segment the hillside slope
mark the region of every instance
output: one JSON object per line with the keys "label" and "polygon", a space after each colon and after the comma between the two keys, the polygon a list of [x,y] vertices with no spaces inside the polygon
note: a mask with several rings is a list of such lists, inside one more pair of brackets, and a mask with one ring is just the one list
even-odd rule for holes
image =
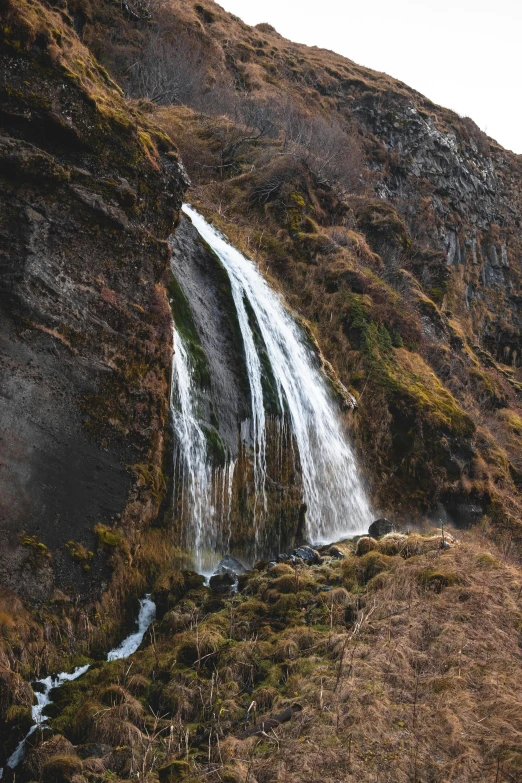
{"label": "hillside slope", "polygon": [[297,311],[307,318],[326,357],[359,401],[359,411],[349,422],[377,507],[404,519],[447,514],[457,525],[470,525],[487,516],[506,537],[520,536],[521,440],[521,243],[522,163],[520,157],[503,149],[468,119],[440,107],[391,77],[362,67],[331,52],[292,43],[265,24],[252,28],[211,2],[191,3],[166,0],[150,4],[129,3],[123,15],[106,3],[78,4],[82,35],[125,88],[177,141],[194,184],[189,198],[239,246],[258,261]]}

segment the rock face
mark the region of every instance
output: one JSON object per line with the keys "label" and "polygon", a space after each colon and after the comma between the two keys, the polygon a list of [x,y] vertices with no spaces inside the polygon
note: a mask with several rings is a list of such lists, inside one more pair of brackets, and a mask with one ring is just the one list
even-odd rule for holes
{"label": "rock face", "polygon": [[[24,1],[6,5],[1,35],[0,235],[2,242],[0,266],[0,521],[0,583],[30,600],[45,600],[55,587],[89,592],[92,578],[107,575],[97,554],[84,570],[64,547],[70,539],[94,550],[93,525],[115,523],[129,530],[155,515],[160,499],[163,428],[166,419],[171,348],[170,311],[161,282],[169,260],[168,236],[176,222],[186,181],[172,142],[126,105],[121,92],[79,41],[68,16]],[[40,561],[35,569],[35,547],[41,542]],[[20,534],[26,535],[25,547],[20,545]]]}
{"label": "rock face", "polygon": [[215,574],[230,574],[237,576],[246,573],[247,570],[243,564],[237,559],[227,554],[219,563],[216,570]]}
{"label": "rock face", "polygon": [[[469,118],[455,122],[450,113],[433,106],[419,96],[396,94],[367,94],[355,101],[354,111],[366,129],[377,137],[397,163],[384,177],[380,187],[380,196],[396,204],[405,217],[413,237],[439,253],[438,259],[431,255],[431,269],[425,269],[425,277],[431,276],[433,290],[449,281],[462,292],[467,315],[486,347],[500,361],[519,366],[521,357],[514,336],[522,330],[518,293],[521,249],[519,228],[521,196],[519,160],[483,134]],[[485,324],[482,313],[484,306],[490,315]],[[426,256],[419,261],[425,268],[429,260]],[[430,205],[429,213],[422,208],[423,203]]]}
{"label": "rock face", "polygon": [[[172,289],[176,328],[183,332],[189,312],[208,367],[208,377],[201,384],[201,396],[205,403],[202,418],[208,428],[214,428],[217,418],[219,435],[233,459],[237,459],[239,439],[238,433],[239,423],[250,416],[250,392],[241,335],[228,277],[218,258],[203,241],[187,217],[183,215],[175,234],[171,239],[172,253],[172,269],[180,290]],[[183,306],[176,307],[176,298],[181,296],[186,300],[186,315]]]}

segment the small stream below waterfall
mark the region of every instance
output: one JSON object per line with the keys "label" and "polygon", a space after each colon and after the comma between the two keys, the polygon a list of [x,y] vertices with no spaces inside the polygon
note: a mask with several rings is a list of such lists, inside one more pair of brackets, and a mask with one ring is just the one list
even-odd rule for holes
{"label": "small stream below waterfall", "polygon": [[[249,447],[253,469],[254,500],[252,514],[256,540],[253,548],[255,556],[262,556],[263,542],[256,541],[267,515],[267,437],[269,414],[263,385],[265,381],[263,361],[268,361],[283,424],[291,433],[302,478],[302,499],[307,509],[305,536],[310,543],[319,544],[366,530],[373,516],[340,412],[339,404],[321,368],[321,361],[306,334],[280,295],[270,285],[253,262],[241,253],[191,206],[185,203],[182,209],[199,235],[219,260],[228,277],[242,344],[237,350],[244,355],[250,395],[250,417],[238,424],[241,440]],[[198,420],[198,392],[195,368],[191,362],[190,351],[176,331],[171,400],[173,421],[177,442],[176,459],[181,470],[174,479],[180,482],[183,508],[190,508],[185,524],[189,529],[189,539],[198,569],[211,573],[211,568],[226,551],[218,551],[216,530],[230,506],[230,496],[237,467],[230,459],[217,478],[211,466],[204,431]],[[187,299],[197,307],[202,307],[195,299],[202,294],[186,289]],[[183,288],[183,266],[179,265],[176,271],[180,284]],[[203,554],[208,562],[203,568]]]}
{"label": "small stream below waterfall", "polygon": [[[7,766],[14,770],[24,758],[26,751],[28,738],[37,730],[46,726],[45,708],[52,702],[50,694],[53,689],[58,688],[66,683],[77,679],[88,671],[91,665],[84,665],[69,673],[65,672],[38,680],[34,684],[40,686],[35,693],[37,702],[32,708],[32,718],[34,722],[24,739],[22,739],[7,761]],[[116,647],[108,653],[106,660],[111,661],[126,658],[138,650],[146,632],[155,618],[156,606],[148,593],[140,602],[140,608],[137,620],[137,630],[128,636]],[[3,769],[0,769],[0,780],[3,776]]]}

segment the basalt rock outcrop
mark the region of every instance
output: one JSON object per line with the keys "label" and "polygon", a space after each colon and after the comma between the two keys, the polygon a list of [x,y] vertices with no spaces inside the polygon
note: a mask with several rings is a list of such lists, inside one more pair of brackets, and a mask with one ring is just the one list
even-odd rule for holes
{"label": "basalt rock outcrop", "polygon": [[[166,485],[162,472],[172,342],[170,310],[162,282],[170,260],[167,238],[176,224],[186,179],[172,140],[127,105],[121,91],[78,39],[68,11],[27,1],[1,4],[0,83],[0,236],[2,240],[0,266],[0,545],[0,585],[31,602],[47,602],[56,593],[99,596],[110,576],[106,557],[157,515]],[[110,535],[113,524],[122,532]]]}

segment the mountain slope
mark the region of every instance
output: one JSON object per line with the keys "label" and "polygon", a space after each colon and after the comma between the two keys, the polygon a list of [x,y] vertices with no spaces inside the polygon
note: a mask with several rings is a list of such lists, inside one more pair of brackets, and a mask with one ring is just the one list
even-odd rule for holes
{"label": "mountain slope", "polygon": [[[191,198],[247,253],[256,258],[312,326],[323,352],[359,400],[359,411],[351,425],[377,505],[390,514],[447,513],[458,525],[476,522],[486,513],[509,530],[520,513],[521,454],[519,435],[521,425],[520,314],[521,267],[520,222],[522,171],[520,157],[502,149],[470,121],[439,107],[391,77],[364,69],[333,53],[288,42],[266,24],[251,28],[213,4],[162,3],[155,6],[145,25],[136,20],[103,54],[130,94],[144,96],[141,105],[177,139],[194,185]],[[160,94],[161,77],[150,49],[152,40],[171,76],[182,73],[179,57],[190,58],[191,88],[177,96]],[[85,37],[101,34],[94,20]],[[163,105],[180,100],[189,106]]]}
{"label": "mountain slope", "polygon": [[[434,105],[403,84],[326,51],[290,43],[268,25],[249,27],[210,1],[1,0],[1,306],[0,623],[0,754],[3,762],[31,725],[32,677],[98,658],[88,675],[53,695],[52,736],[39,732],[16,780],[99,782],[110,779],[251,781],[339,779],[339,772],[377,783],[385,770],[391,780],[517,780],[520,776],[520,483],[522,474],[520,223],[522,176],[520,158],[503,150],[470,122]],[[461,526],[481,524],[452,547],[446,533],[345,542],[323,552],[314,566],[260,563],[239,580],[239,593],[228,596],[204,586],[175,548],[174,526],[161,526],[171,478],[168,409],[172,335],[166,238],[175,227],[186,183],[173,137],[194,182],[188,197],[261,267],[294,308],[334,374],[359,401],[346,416],[375,505],[406,528],[439,516]],[[129,662],[102,663],[105,652],[135,608],[135,597],[152,586],[160,617],[140,652]],[[173,241],[180,276],[185,252],[196,252],[210,286],[198,295],[229,298],[209,252],[184,228]],[[285,496],[289,521],[301,515],[300,498],[273,483],[272,492]],[[247,406],[246,394],[225,409],[231,434]],[[238,535],[250,536],[247,501],[233,510]],[[244,737],[256,722],[283,713],[285,724]],[[230,380],[237,366],[232,322],[225,333]]]}

